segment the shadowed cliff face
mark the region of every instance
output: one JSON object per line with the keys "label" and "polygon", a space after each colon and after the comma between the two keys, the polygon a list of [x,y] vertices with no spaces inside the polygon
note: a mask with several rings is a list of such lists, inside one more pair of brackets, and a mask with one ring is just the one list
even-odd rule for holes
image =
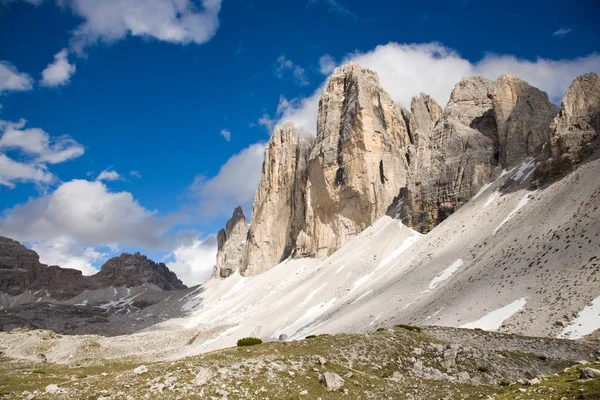
{"label": "shadowed cliff face", "polygon": [[497,178],[502,173],[526,163],[536,164],[549,153],[562,164],[575,165],[589,153],[587,143],[596,140],[599,122],[597,76],[592,73],[578,78],[564,100],[562,110],[551,103],[545,93],[510,74],[491,80],[478,76],[463,79],[455,87],[444,110],[425,93],[412,99],[410,110],[400,109],[380,85],[377,74],[352,63],[336,69],[326,83],[319,105],[316,138],[311,140],[299,136],[290,122],[277,127],[266,149],[262,175],[256,195],[246,244],[237,239],[235,253],[244,253],[244,257],[234,256],[240,266],[227,267],[232,271],[239,270],[246,275],[264,272],[291,255],[303,257],[323,257],[331,254],[385,214],[398,218],[406,225],[426,234],[473,197],[483,186]]}
{"label": "shadowed cliff face", "polygon": [[551,138],[545,147],[545,161],[535,170],[534,177],[541,184],[553,178],[572,171],[593,154],[600,146],[600,79],[596,73],[589,73],[576,78],[563,98],[560,112],[553,120],[549,130]]}
{"label": "shadowed cliff face", "polygon": [[8,238],[0,237],[0,290],[12,296],[16,296],[28,290],[32,291],[45,290],[50,297],[59,300],[71,298],[84,291],[110,287],[124,286],[131,287],[137,286],[147,283],[153,284],[164,290],[175,290],[187,287],[162,263],[158,264],[138,253],[134,254],[123,254],[106,262],[98,273],[92,276],[83,276],[80,270],[62,268],[58,266],[48,266],[39,262],[39,257],[36,252],[28,249],[18,242]]}

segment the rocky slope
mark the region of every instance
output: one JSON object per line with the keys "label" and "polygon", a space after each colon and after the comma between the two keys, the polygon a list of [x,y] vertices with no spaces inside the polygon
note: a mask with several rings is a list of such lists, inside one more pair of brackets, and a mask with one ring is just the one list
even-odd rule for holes
{"label": "rocky slope", "polygon": [[18,304],[24,304],[28,302],[51,301],[62,301],[72,299],[85,292],[98,291],[111,287],[122,287],[131,288],[149,284],[159,290],[176,290],[186,288],[173,272],[168,269],[164,263],[156,263],[139,253],[131,254],[125,253],[109,260],[103,265],[98,273],[92,276],[83,276],[80,270],[67,269],[56,266],[50,266],[40,263],[38,254],[10,238],[0,237],[0,304],[4,307],[9,306],[12,302],[11,298],[18,297]]}
{"label": "rocky slope", "polygon": [[[398,218],[406,225],[426,234],[468,201],[485,185],[497,178],[501,173],[532,159],[542,159],[552,145],[554,153],[567,151],[559,144],[569,140],[580,142],[593,139],[598,117],[596,112],[598,87],[593,74],[579,78],[563,103],[562,111],[550,102],[546,94],[509,73],[494,81],[477,76],[464,79],[456,85],[444,110],[426,94],[413,98],[410,110],[400,109],[380,85],[377,74],[356,64],[348,64],[335,70],[325,85],[319,105],[316,139],[299,136],[290,122],[277,127],[266,149],[261,179],[256,195],[244,258],[239,267],[229,268],[249,275],[264,272],[288,257],[324,257],[331,254],[385,214]],[[578,126],[575,139],[557,139],[557,135],[570,129],[564,125]],[[239,243],[233,253],[240,254]],[[576,150],[570,144],[570,155]]]}
{"label": "rocky slope", "polygon": [[[600,367],[600,363],[574,364],[594,356],[596,348],[590,344],[443,328],[417,329],[413,327],[391,327],[363,334],[324,335],[288,343],[268,343],[243,349],[233,348],[180,360],[156,363],[135,359],[123,359],[100,363],[92,357],[82,358],[84,354],[92,355],[106,350],[93,336],[87,336],[85,344],[72,351],[76,365],[55,364],[41,360],[12,359],[0,353],[0,391],[5,399],[34,397],[38,399],[136,399],[141,398],[164,399],[264,399],[268,398],[285,399],[307,398],[312,399],[463,399],[559,399],[563,398],[596,399],[600,396],[600,378],[585,378]],[[45,344],[42,355],[47,354],[51,357],[59,343],[68,340],[46,331],[14,333],[13,345],[25,351],[33,336]],[[27,333],[29,338],[19,342]]]}

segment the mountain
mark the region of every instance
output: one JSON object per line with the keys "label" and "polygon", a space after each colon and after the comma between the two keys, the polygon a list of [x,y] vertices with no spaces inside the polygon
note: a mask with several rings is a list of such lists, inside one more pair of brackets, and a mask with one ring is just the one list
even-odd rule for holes
{"label": "mountain", "polygon": [[97,274],[90,276],[83,276],[80,270],[62,268],[58,266],[50,266],[40,263],[38,254],[22,245],[17,241],[4,237],[0,237],[0,291],[3,307],[13,304],[24,304],[28,302],[37,302],[41,299],[57,301],[65,301],[73,298],[85,292],[90,292],[112,287],[122,287],[131,288],[150,284],[158,290],[175,290],[187,288],[168,267],[163,263],[156,263],[139,253],[131,254],[125,253],[117,257],[112,258],[105,263]]}
{"label": "mountain", "polygon": [[[385,214],[395,217],[421,233],[427,233],[467,202],[484,186],[492,182],[503,173],[531,159],[552,163],[558,152],[574,152],[559,143],[593,139],[598,117],[585,107],[597,107],[597,97],[588,94],[598,92],[597,75],[589,74],[577,79],[566,96],[562,109],[551,103],[546,94],[513,75],[506,74],[493,81],[479,76],[465,78],[455,86],[444,109],[424,93],[412,99],[410,110],[399,108],[381,86],[376,73],[351,63],[335,70],[325,85],[319,105],[316,139],[306,135],[287,122],[276,128],[266,149],[261,178],[255,199],[245,249],[237,238],[234,252],[241,261],[231,271],[239,270],[245,276],[266,271],[289,257],[324,257],[330,255]],[[586,134],[570,133],[578,130],[584,129]],[[220,257],[227,257],[222,249]],[[590,151],[580,156],[585,159]]]}

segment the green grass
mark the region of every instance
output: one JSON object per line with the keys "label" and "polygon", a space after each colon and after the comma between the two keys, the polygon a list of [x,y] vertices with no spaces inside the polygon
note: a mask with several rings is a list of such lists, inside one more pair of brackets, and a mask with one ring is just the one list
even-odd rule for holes
{"label": "green grass", "polygon": [[237,345],[238,347],[247,346],[252,346],[257,345],[262,343],[262,340],[258,338],[250,337],[245,337],[247,338],[242,338],[237,341]]}

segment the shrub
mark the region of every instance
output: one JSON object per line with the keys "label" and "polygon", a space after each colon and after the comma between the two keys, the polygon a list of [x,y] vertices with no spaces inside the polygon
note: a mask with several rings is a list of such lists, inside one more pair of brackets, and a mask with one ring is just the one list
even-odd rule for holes
{"label": "shrub", "polygon": [[304,338],[306,339],[310,339],[315,338],[318,336],[314,335],[308,335]]}
{"label": "shrub", "polygon": [[421,328],[416,326],[407,325],[403,324],[394,325],[396,326],[396,327],[411,331],[417,332],[421,332]]}
{"label": "shrub", "polygon": [[485,366],[480,366],[479,368],[478,366],[478,371],[482,373],[488,373],[489,371],[489,369]]}
{"label": "shrub", "polygon": [[237,341],[237,346],[241,347],[242,346],[250,346],[260,344],[262,343],[262,340],[258,338],[250,337],[245,337],[247,338],[242,338]]}
{"label": "shrub", "polygon": [[375,331],[380,332],[381,332],[385,330],[386,329],[382,327],[380,328],[379,328]]}

